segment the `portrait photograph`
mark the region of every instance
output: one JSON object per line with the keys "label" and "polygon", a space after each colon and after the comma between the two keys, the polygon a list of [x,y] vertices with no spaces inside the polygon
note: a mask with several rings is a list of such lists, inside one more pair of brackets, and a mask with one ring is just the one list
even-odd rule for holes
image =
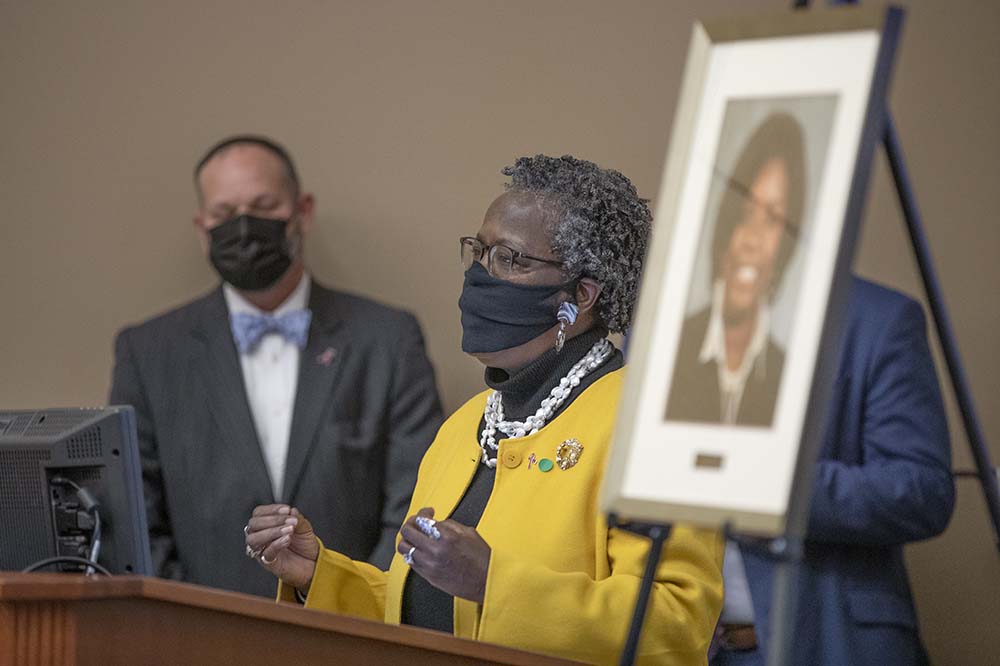
{"label": "portrait photograph", "polygon": [[727,104],[685,309],[685,315],[666,410],[668,420],[771,427],[789,340],[793,333],[793,313],[800,290],[801,266],[794,263],[808,243],[817,183],[821,180],[836,101],[834,96],[733,100]]}
{"label": "portrait photograph", "polygon": [[815,453],[826,402],[814,400],[832,390],[831,370],[824,363],[840,322],[837,308],[850,265],[867,174],[878,136],[895,30],[884,9],[852,13],[799,15],[768,23],[745,19],[700,22],[694,28],[654,215],[653,231],[634,325],[629,334],[628,368],[603,497],[604,508],[627,519],[661,522],[684,521],[762,535],[782,534],[796,495],[807,482],[799,463]]}

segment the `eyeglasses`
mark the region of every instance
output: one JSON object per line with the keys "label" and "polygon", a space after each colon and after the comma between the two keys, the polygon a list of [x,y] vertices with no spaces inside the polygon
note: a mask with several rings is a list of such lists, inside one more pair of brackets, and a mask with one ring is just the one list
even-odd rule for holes
{"label": "eyeglasses", "polygon": [[473,263],[482,261],[485,256],[488,273],[494,277],[500,279],[508,279],[528,272],[531,268],[531,261],[562,267],[562,262],[532,256],[512,249],[502,244],[486,245],[473,237],[461,237],[460,241],[462,266],[467,270]]}
{"label": "eyeglasses", "polygon": [[756,206],[763,207],[767,213],[769,218],[775,222],[782,224],[782,230],[794,240],[798,240],[800,231],[799,226],[796,222],[785,216],[780,215],[773,211],[770,207],[756,199],[752,193],[750,187],[740,182],[717,167],[713,169],[715,177],[726,182],[728,188],[734,191],[743,198],[745,206]]}

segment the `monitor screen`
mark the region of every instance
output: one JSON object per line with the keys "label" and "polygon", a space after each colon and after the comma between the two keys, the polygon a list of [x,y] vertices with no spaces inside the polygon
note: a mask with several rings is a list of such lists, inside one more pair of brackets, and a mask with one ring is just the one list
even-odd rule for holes
{"label": "monitor screen", "polygon": [[[134,412],[130,406],[89,409],[59,409],[0,411],[0,541],[0,570],[19,571],[48,558],[63,556],[86,558],[92,554],[98,536],[97,562],[113,574],[152,574]],[[46,567],[45,571],[84,571],[81,564],[61,563]]]}

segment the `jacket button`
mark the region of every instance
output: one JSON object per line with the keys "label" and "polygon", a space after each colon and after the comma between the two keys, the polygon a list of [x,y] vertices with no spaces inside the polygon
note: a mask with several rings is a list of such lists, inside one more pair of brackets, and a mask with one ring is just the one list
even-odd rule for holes
{"label": "jacket button", "polygon": [[502,461],[505,467],[513,469],[519,466],[522,461],[522,454],[516,451],[505,451],[502,457]]}

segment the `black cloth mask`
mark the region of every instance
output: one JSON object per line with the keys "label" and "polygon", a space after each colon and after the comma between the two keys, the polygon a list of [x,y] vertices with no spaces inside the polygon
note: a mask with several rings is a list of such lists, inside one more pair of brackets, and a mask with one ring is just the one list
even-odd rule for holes
{"label": "black cloth mask", "polygon": [[286,273],[294,258],[287,234],[288,220],[260,218],[248,215],[241,215],[223,222],[210,230],[210,260],[222,279],[238,289],[248,291],[258,291],[272,286]]}
{"label": "black cloth mask", "polygon": [[559,304],[553,297],[566,290],[573,294],[574,282],[551,285],[527,285],[514,283],[493,277],[479,262],[475,262],[465,273],[463,289],[459,301],[463,331],[462,350],[467,353],[489,353],[516,347],[536,338],[558,324],[556,315]]}

